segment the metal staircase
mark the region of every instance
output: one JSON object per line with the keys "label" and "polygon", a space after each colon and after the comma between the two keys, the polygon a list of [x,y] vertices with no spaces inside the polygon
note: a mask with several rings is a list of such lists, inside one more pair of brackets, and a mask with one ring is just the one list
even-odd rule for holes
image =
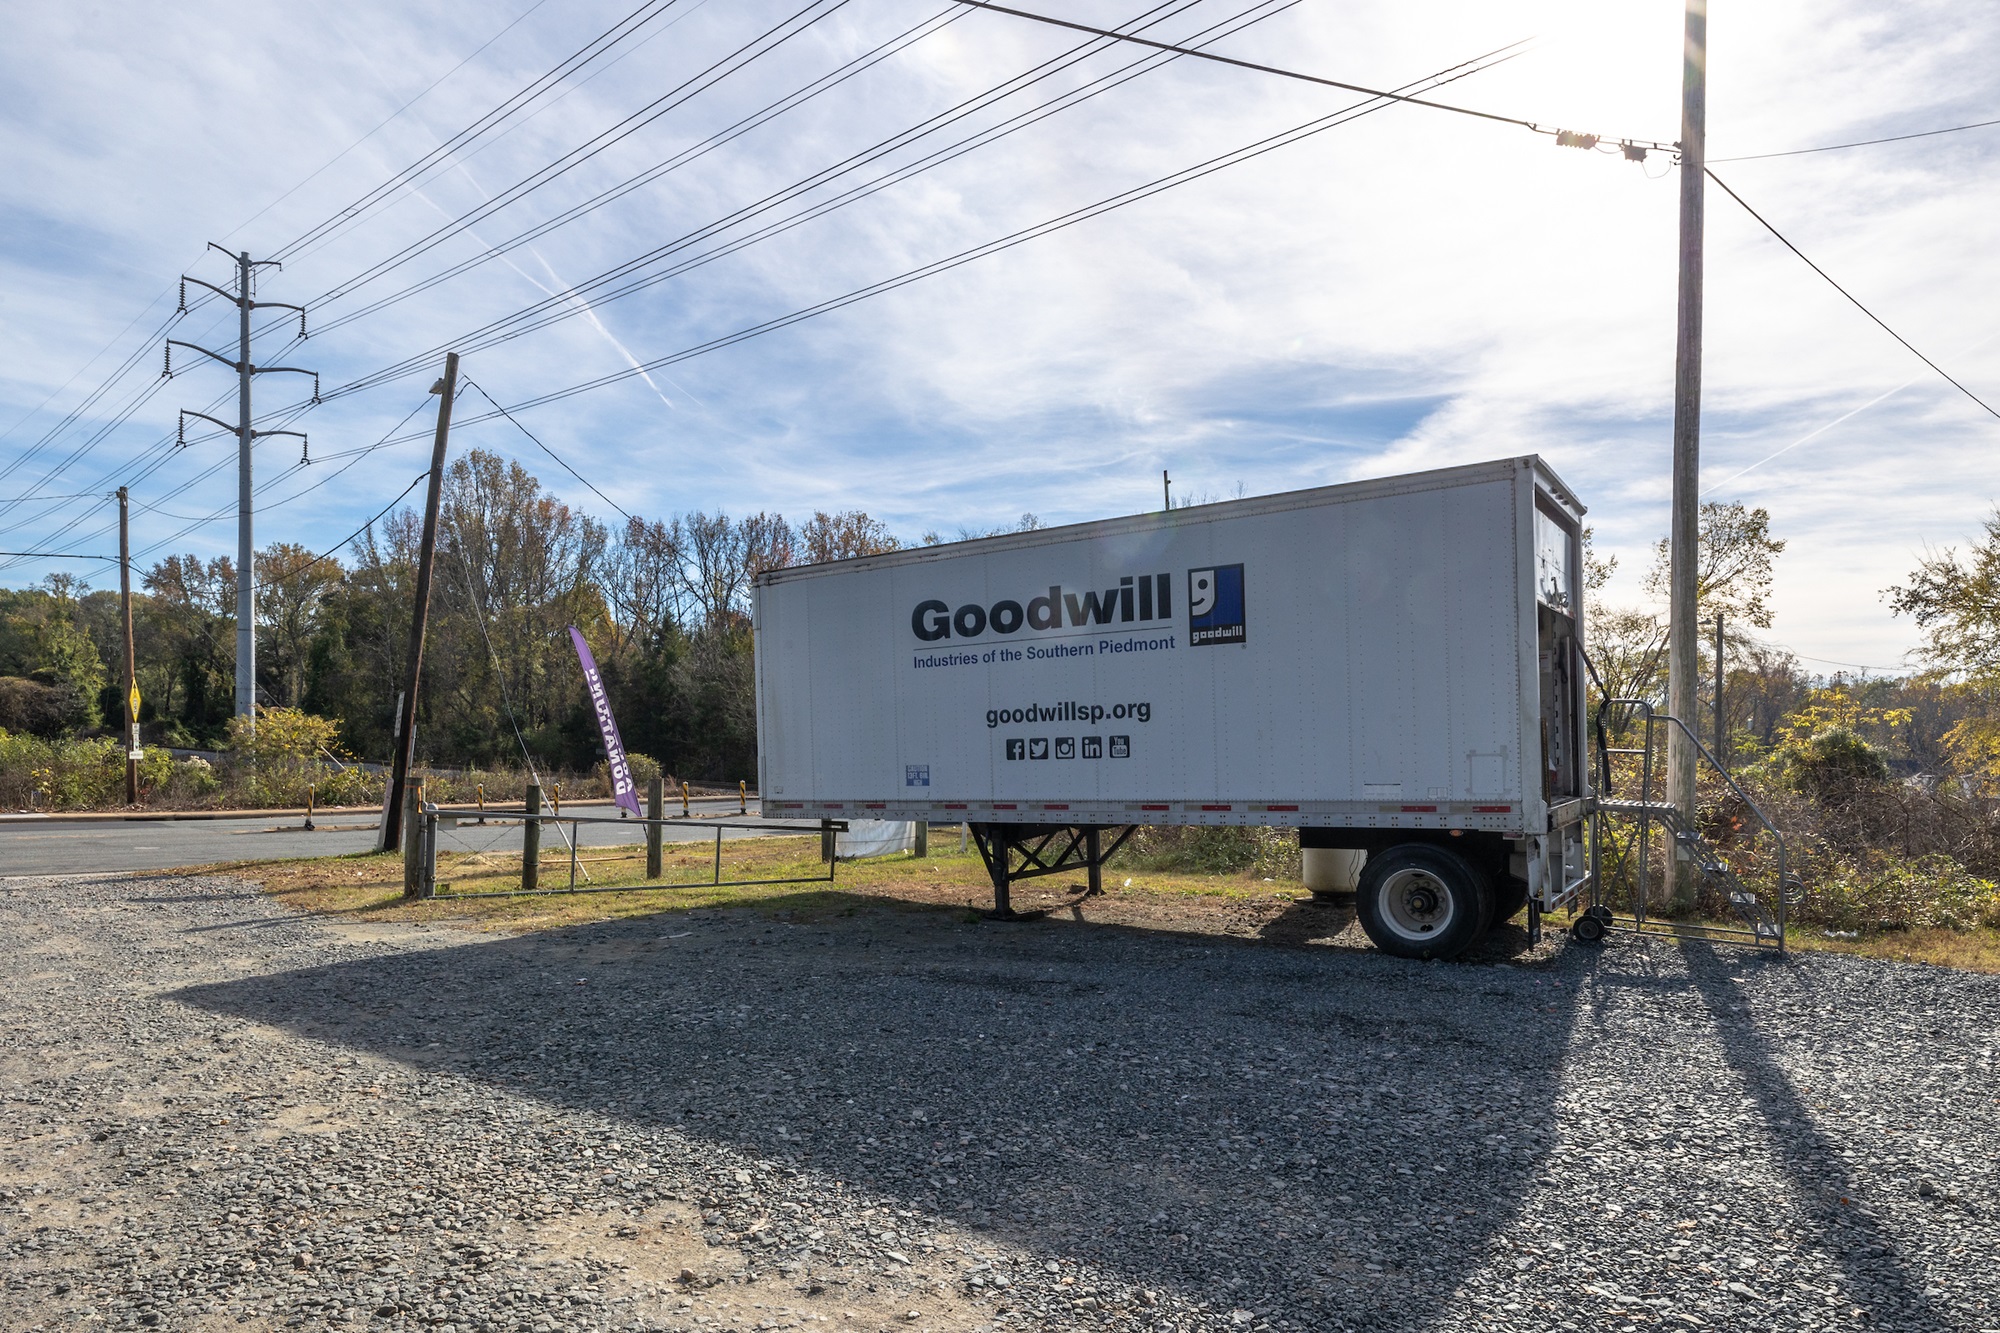
{"label": "metal staircase", "polygon": [[[1786,845],[1781,833],[1682,720],[1658,711],[1645,699],[1607,699],[1599,707],[1594,727],[1600,774],[1591,841],[1592,866],[1590,904],[1576,924],[1579,938],[1600,938],[1606,930],[1693,936],[1733,941],[1783,953],[1788,907],[1796,904],[1802,885],[1788,870]],[[1656,799],[1655,742],[1670,728],[1679,729],[1699,756],[1723,779],[1756,826],[1747,845],[1738,851],[1735,865],[1671,803]],[[1677,863],[1690,866],[1743,923],[1739,926],[1661,920],[1650,912],[1652,826],[1659,825],[1669,849],[1665,874]],[[1611,709],[1627,709],[1628,724],[1641,727],[1641,744],[1631,748],[1611,748],[1605,723]],[[1638,799],[1615,797],[1614,756],[1637,761]],[[1628,912],[1620,915],[1608,901],[1612,877],[1630,885]],[[1766,886],[1761,888],[1744,877],[1751,864],[1765,871]],[[1611,820],[1629,823],[1630,837],[1620,840]],[[1758,848],[1768,836],[1771,853]]]}

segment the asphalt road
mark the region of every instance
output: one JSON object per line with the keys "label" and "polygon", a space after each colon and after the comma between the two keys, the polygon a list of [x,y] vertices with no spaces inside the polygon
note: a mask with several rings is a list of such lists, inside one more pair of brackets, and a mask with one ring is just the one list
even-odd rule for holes
{"label": "asphalt road", "polygon": [[[314,832],[303,831],[299,818],[252,817],[193,821],[71,822],[34,816],[0,816],[0,875],[153,871],[239,860],[316,857],[372,850],[376,836],[376,820],[356,811],[322,815]],[[473,851],[520,849],[522,832],[517,824],[466,825],[440,830],[442,850]],[[641,843],[640,825],[626,824],[580,824],[581,846],[592,847]],[[668,825],[665,835],[670,842],[713,839],[714,823],[699,818],[684,826]],[[694,801],[697,815],[737,816],[735,800]],[[596,805],[578,808],[575,813],[601,817],[615,808]],[[553,828],[544,830],[545,850],[564,845]],[[728,830],[724,837],[761,836],[748,830]],[[749,818],[758,818],[757,807],[751,806]]]}

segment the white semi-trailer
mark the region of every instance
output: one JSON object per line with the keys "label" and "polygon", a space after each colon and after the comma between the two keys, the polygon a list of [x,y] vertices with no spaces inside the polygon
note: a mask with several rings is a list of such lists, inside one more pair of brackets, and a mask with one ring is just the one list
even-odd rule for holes
{"label": "white semi-trailer", "polygon": [[1580,626],[1582,504],[1538,457],[1521,458],[909,550],[761,575],[754,594],[762,808],[777,816],[967,822],[993,875],[997,913],[1009,913],[1009,884],[1033,875],[1099,867],[1134,825],[1295,825],[1303,847],[1365,853],[1355,888],[1357,916],[1379,948],[1413,957],[1451,957],[1527,901],[1533,916],[1572,901],[1586,880],[1587,774]]}

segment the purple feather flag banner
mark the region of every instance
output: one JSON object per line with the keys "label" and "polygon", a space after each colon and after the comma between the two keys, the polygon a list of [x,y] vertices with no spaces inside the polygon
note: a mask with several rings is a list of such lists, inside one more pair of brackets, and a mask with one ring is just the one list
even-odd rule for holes
{"label": "purple feather flag banner", "polygon": [[602,678],[591,651],[581,631],[572,625],[569,631],[583,671],[607,756],[615,803],[635,816],[642,814],[636,787]]}

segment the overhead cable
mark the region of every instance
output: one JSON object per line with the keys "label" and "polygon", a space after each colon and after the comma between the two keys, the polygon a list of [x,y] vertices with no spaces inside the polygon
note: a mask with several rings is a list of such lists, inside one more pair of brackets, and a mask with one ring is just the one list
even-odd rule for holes
{"label": "overhead cable", "polygon": [[549,0],[535,0],[530,6],[443,74],[405,101],[373,127],[300,181],[229,232],[224,235],[224,240],[242,231],[317,178],[408,110],[546,4]]}
{"label": "overhead cable", "polygon": [[[852,204],[1018,132],[1174,61],[1178,56],[1150,53],[932,152],[674,263],[604,291],[604,284],[636,273],[648,265],[747,221],[881,156],[914,142],[964,116],[1072,66],[1106,47],[1093,39],[848,158],[641,255],[456,338],[446,346],[469,352],[499,345],[680,276]],[[1218,41],[1294,6],[1300,0],[1259,0],[1254,5],[1193,35]],[[430,348],[328,392],[336,397],[410,374],[433,361],[443,348]]]}
{"label": "overhead cable", "polygon": [[634,516],[585,478],[530,431],[504,407],[499,404],[487,391],[467,376],[467,381],[485,398],[498,414],[510,422],[539,448],[597,496],[627,519],[632,520]]}
{"label": "overhead cable", "polygon": [[[1393,99],[1369,98],[1342,109],[1070,212],[870,285],[647,362],[519,402],[506,410],[510,413],[558,401],[755,338],[911,284],[1064,229],[1303,140],[1396,104]],[[1512,54],[1472,61],[1402,86],[1406,87],[1440,86],[1505,63]],[[499,418],[498,411],[466,419],[461,425]]]}
{"label": "overhead cable", "polygon": [[452,155],[549,91],[572,73],[595,60],[673,6],[679,0],[647,0],[602,33],[393,176],[364,193],[360,198],[274,251],[272,257],[282,259],[291,256],[303,246],[349,224],[428,171],[448,165]]}
{"label": "overhead cable", "polygon": [[1991,415],[2000,418],[2000,413],[1923,353],[1877,315],[1810,258],[1712,171],[1704,168],[1705,174],[1769,232],[1860,311],[1940,376]]}
{"label": "overhead cable", "polygon": [[322,321],[322,333],[376,312],[495,259],[668,174],[826,92],[917,41],[967,16],[970,12],[952,4],[814,81],[638,174],[471,257],[360,308]]}
{"label": "overhead cable", "polygon": [[1706,159],[1710,164],[1761,160],[1818,153],[1918,139],[2000,125],[2000,118],[1968,124],[1868,140],[1777,152]]}
{"label": "overhead cable", "polygon": [[[1542,134],[1577,140],[1575,146],[1595,147],[1598,141],[1611,136],[1576,134],[1551,128],[1528,120],[1346,82],[1161,42],[981,0],[956,0],[957,3],[1063,28],[1104,36],[1218,63],[1300,81],[1520,127]],[[1677,151],[1677,145],[1642,139],[1619,139],[1618,143],[1659,151]]]}
{"label": "overhead cable", "polygon": [[809,0],[802,8],[608,129],[572,149],[458,217],[306,303],[315,308],[372,281],[440,242],[473,226],[486,217],[540,189],[779,47],[852,2],[848,0]]}
{"label": "overhead cable", "polygon": [[263,581],[267,583],[275,582],[281,584],[302,574],[307,570],[329,559],[356,539],[400,502],[419,484],[425,481],[431,474],[427,469],[420,473],[393,499],[367,521],[335,545],[306,563],[287,571],[282,577],[274,579],[266,577]]}

